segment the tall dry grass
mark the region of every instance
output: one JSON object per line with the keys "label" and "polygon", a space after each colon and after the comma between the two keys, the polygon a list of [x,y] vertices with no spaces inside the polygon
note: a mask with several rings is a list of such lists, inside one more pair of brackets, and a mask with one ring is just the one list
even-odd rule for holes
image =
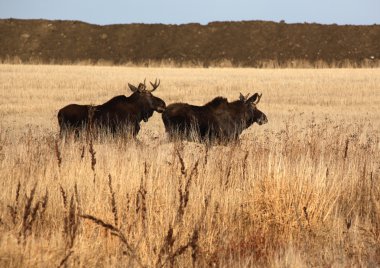
{"label": "tall dry grass", "polygon": [[[0,185],[0,267],[90,267],[97,266],[126,267],[253,266],[380,266],[380,148],[379,133],[380,75],[377,69],[303,70],[207,69],[171,69],[108,67],[54,66],[24,66],[0,65]],[[225,146],[208,147],[203,144],[184,142],[171,143],[166,139],[160,116],[154,115],[148,123],[144,123],[136,141],[107,137],[91,140],[59,140],[56,111],[67,103],[101,103],[118,94],[128,94],[126,82],[140,82],[145,76],[149,79],[161,78],[162,84],[155,94],[168,102],[181,101],[202,104],[219,94],[237,100],[239,93],[263,92],[263,97],[258,107],[268,115],[269,123],[263,126],[254,126],[243,133],[239,142]]]}

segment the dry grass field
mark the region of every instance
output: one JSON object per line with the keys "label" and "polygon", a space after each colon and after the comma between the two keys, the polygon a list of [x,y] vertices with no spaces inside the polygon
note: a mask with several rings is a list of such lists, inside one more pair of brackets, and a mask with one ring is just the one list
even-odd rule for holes
{"label": "dry grass field", "polygon": [[[0,267],[7,267],[228,267],[294,267],[317,266],[327,267],[380,266],[380,69],[196,69],[21,65],[0,65]],[[161,85],[154,94],[169,103],[180,101],[202,104],[220,95],[234,101],[242,93],[264,93],[258,108],[268,115],[269,123],[262,126],[254,125],[243,133],[238,143],[212,146],[189,142],[168,142],[160,115],[156,113],[147,123],[143,123],[137,141],[106,137],[94,140],[61,140],[58,136],[57,111],[68,103],[99,104],[118,94],[128,95],[127,82],[136,84],[146,78],[150,80],[161,78]]]}

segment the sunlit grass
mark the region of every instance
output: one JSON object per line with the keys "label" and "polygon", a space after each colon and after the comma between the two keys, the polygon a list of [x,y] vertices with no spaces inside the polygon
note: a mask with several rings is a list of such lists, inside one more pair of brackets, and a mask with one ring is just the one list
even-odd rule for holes
{"label": "sunlit grass", "polygon": [[[380,162],[379,139],[380,71],[376,69],[313,70],[195,69],[59,66],[22,66],[0,65],[0,186],[0,265],[6,267],[67,266],[74,267],[177,266],[181,267],[202,266],[375,266],[380,265],[380,193],[379,182]],[[145,79],[161,78],[161,86],[154,93],[168,103],[182,101],[201,105],[219,94],[235,101],[241,93],[264,93],[258,108],[267,114],[270,123],[262,126],[254,125],[243,133],[239,142],[228,146],[208,147],[204,144],[167,141],[160,116],[156,113],[143,127],[136,141],[107,137],[91,140],[59,140],[56,112],[67,103],[100,104],[119,94],[128,94],[127,81],[136,84]]]}

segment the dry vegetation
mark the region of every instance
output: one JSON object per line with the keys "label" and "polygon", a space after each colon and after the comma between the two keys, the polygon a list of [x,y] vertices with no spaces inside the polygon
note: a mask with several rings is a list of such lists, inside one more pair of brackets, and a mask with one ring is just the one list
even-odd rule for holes
{"label": "dry vegetation", "polygon": [[[313,266],[380,266],[380,117],[380,69],[268,70],[242,69],[197,69],[8,65],[0,65],[0,229],[0,267],[164,267],[219,266],[231,267],[263,266],[280,267]],[[207,147],[203,144],[167,142],[160,116],[156,115],[143,125],[137,141],[104,137],[93,140],[60,140],[57,136],[56,110],[69,103],[101,103],[118,94],[128,94],[126,82],[140,82],[145,78],[161,77],[162,83],[156,94],[167,102],[184,101],[201,104],[220,94],[236,100],[240,91],[244,94],[258,91],[264,93],[259,108],[267,114],[270,123],[260,127],[256,125],[244,132],[239,143],[223,146]]]}

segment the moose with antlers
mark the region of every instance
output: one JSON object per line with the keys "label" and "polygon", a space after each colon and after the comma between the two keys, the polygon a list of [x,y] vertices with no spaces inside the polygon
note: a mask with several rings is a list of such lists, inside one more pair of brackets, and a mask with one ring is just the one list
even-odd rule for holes
{"label": "moose with antlers", "polygon": [[137,87],[128,83],[129,88],[133,93],[128,97],[122,95],[114,97],[105,103],[100,105],[87,105],[71,104],[66,106],[59,110],[58,115],[58,119],[61,136],[69,132],[74,132],[77,137],[81,131],[89,126],[108,131],[113,134],[126,131],[136,136],[140,129],[140,121],[147,122],[152,115],[154,111],[161,113],[166,109],[166,105],[164,101],[152,94],[160,85],[160,81],[154,83],[150,82],[152,89],[148,90],[145,83],[140,83]]}
{"label": "moose with antlers", "polygon": [[252,97],[244,96],[240,93],[239,101],[228,102],[226,98],[221,97],[217,97],[203,106],[197,106],[185,103],[174,103],[167,106],[166,110],[162,113],[162,117],[166,131],[170,138],[175,138],[205,141],[229,141],[238,139],[243,130],[255,123],[261,125],[268,122],[266,115],[256,107],[261,98],[262,94],[255,93]]}

